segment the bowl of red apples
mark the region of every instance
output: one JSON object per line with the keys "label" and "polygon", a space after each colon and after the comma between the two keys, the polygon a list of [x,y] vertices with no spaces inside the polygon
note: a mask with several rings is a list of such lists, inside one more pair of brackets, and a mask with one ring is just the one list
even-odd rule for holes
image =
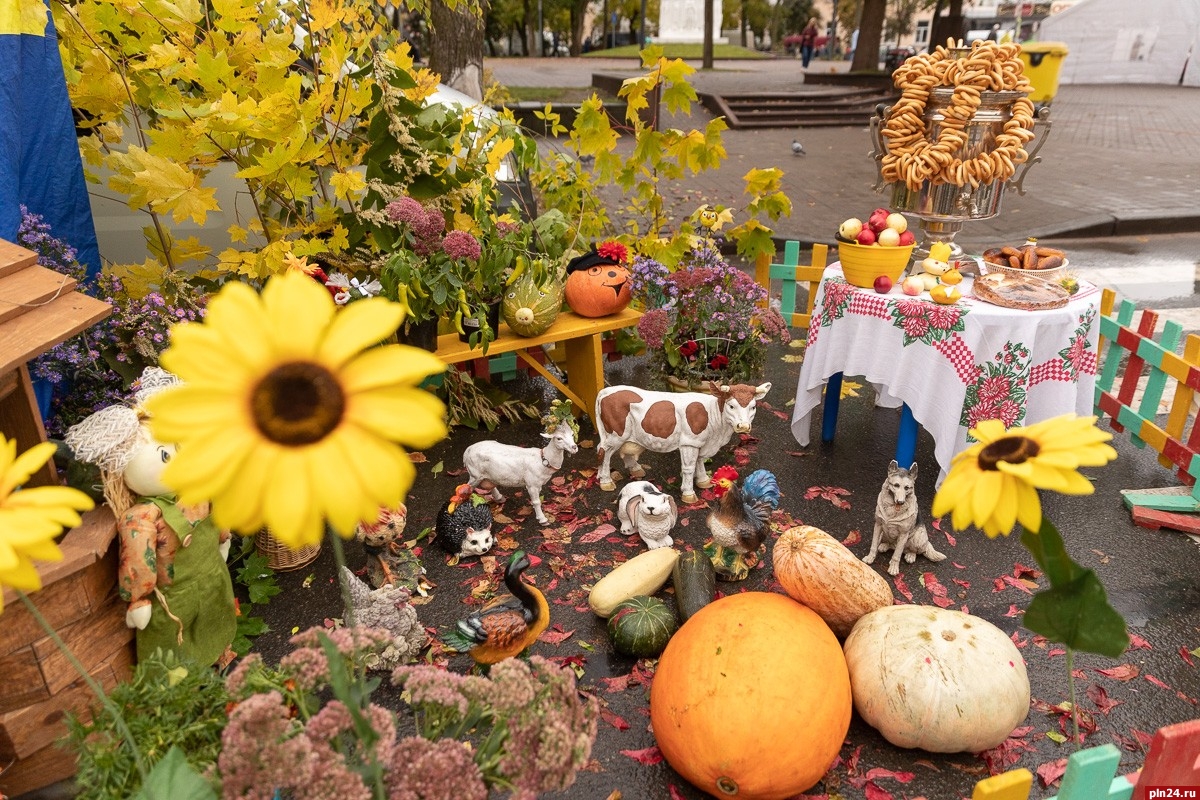
{"label": "bowl of red apples", "polygon": [[853,285],[887,293],[897,281],[908,264],[915,245],[915,236],[908,228],[907,218],[902,214],[890,212],[883,208],[876,208],[865,222],[857,218],[850,218],[841,223],[837,232],[838,256],[846,280]]}

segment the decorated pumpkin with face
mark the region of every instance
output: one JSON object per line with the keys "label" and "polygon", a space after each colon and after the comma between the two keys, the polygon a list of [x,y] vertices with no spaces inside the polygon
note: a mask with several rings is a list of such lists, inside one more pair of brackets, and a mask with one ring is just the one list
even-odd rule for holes
{"label": "decorated pumpkin with face", "polygon": [[568,306],[577,314],[591,318],[602,317],[620,312],[631,302],[630,273],[623,263],[627,254],[624,246],[609,241],[599,248],[574,259],[568,265],[565,286],[565,295]]}

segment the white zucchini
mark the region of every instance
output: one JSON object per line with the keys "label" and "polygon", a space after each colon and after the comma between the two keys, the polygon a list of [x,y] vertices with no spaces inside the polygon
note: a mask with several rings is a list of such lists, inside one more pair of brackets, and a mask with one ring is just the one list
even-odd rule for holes
{"label": "white zucchini", "polygon": [[645,551],[617,566],[594,585],[589,595],[589,605],[596,614],[607,619],[619,603],[640,595],[651,596],[664,585],[679,557],[679,551],[666,547]]}

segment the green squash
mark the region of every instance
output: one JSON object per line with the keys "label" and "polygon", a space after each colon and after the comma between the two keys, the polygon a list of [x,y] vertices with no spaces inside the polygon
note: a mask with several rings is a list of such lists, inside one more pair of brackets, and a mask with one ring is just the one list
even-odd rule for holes
{"label": "green squash", "polygon": [[556,274],[547,274],[540,283],[535,282],[535,270],[527,269],[506,289],[502,304],[503,318],[513,332],[520,336],[531,337],[544,333],[555,321],[561,309],[563,300],[563,287]]}
{"label": "green squash", "polygon": [[711,560],[703,550],[691,550],[681,554],[672,571],[672,580],[675,591],[676,602],[681,620],[685,622],[695,613],[715,599],[716,591],[716,574]]}
{"label": "green squash", "polygon": [[661,653],[678,627],[675,613],[660,599],[647,596],[637,596],[618,604],[607,624],[608,632],[617,652],[639,658],[656,657]]}

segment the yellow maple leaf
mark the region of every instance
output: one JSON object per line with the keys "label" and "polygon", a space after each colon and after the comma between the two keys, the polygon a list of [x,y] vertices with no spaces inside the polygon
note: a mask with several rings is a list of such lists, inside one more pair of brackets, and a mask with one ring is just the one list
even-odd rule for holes
{"label": "yellow maple leaf", "polygon": [[330,177],[330,183],[334,190],[336,198],[340,200],[349,200],[357,195],[365,189],[366,185],[363,173],[355,169],[349,169],[336,172]]}
{"label": "yellow maple leaf", "polygon": [[494,178],[498,173],[504,159],[514,149],[514,143],[512,139],[508,138],[503,138],[492,143],[487,155],[487,173]]}
{"label": "yellow maple leaf", "polygon": [[47,8],[43,0],[18,0],[14,3],[10,0],[0,4],[0,34],[22,34],[40,36],[44,36],[47,25]]}

